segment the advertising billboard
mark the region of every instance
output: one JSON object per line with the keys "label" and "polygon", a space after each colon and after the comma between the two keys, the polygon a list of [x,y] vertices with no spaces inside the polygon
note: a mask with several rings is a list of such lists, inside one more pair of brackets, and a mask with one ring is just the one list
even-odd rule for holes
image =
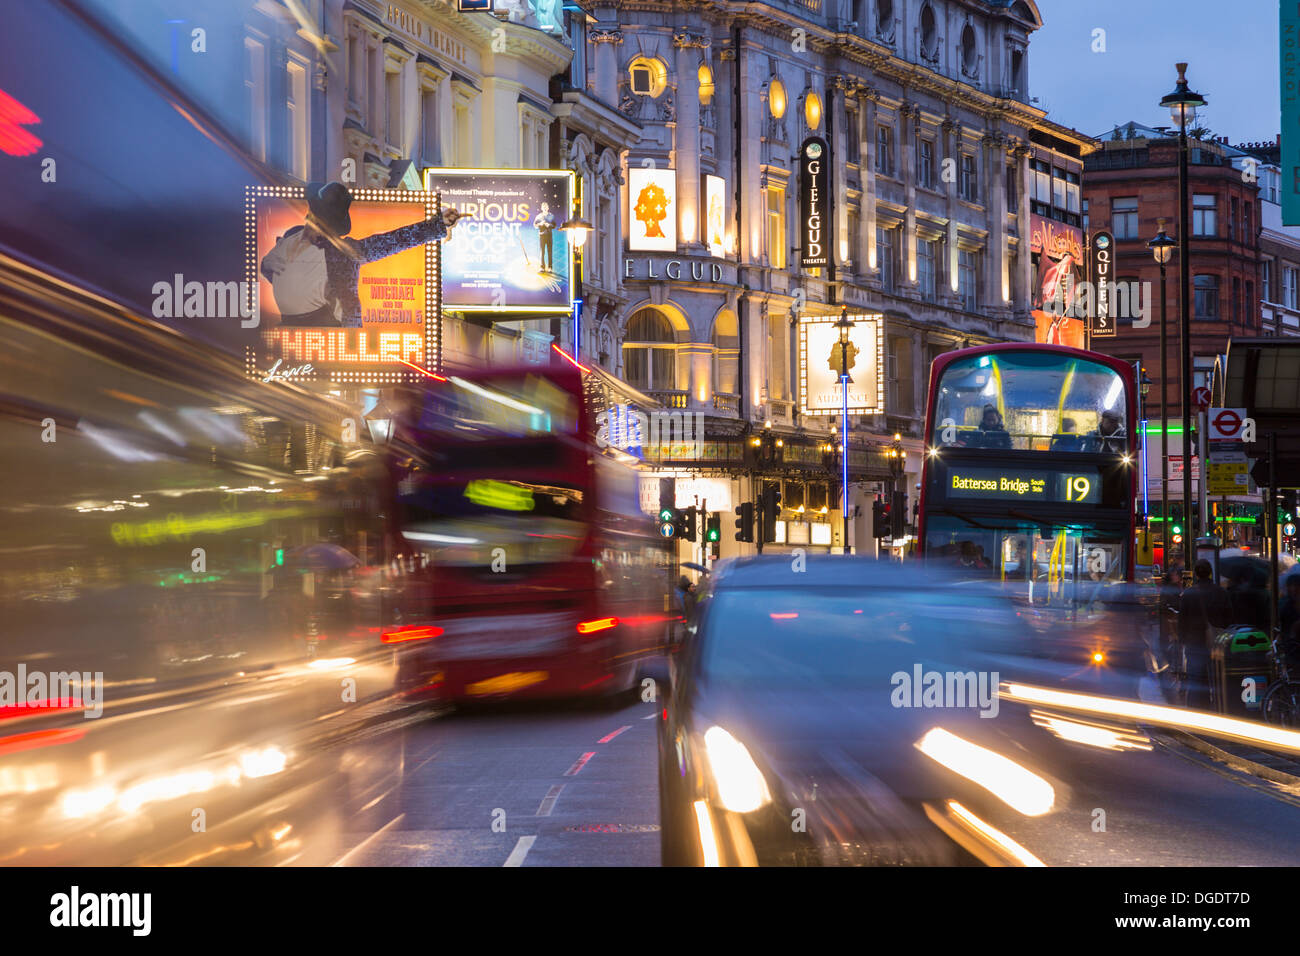
{"label": "advertising billboard", "polygon": [[[1074,294],[1081,280],[1080,271],[1084,262],[1083,235],[1081,229],[1030,214],[1031,254],[1037,256],[1036,280],[1032,289],[1032,312],[1036,325],[1035,342],[1085,348],[1084,321],[1071,314]],[[1065,304],[1064,311],[1045,310],[1044,305],[1054,299]]]}
{"label": "advertising billboard", "polygon": [[441,222],[434,222],[434,197],[403,190],[347,189],[339,184],[312,184],[307,187],[249,187],[246,198],[249,287],[255,291],[255,314],[262,344],[246,350],[247,372],[265,380],[329,380],[366,385],[405,381],[414,367],[425,368],[438,334],[435,280]]}
{"label": "advertising billboard", "polygon": [[628,249],[632,251],[676,251],[676,232],[677,202],[675,169],[630,167],[627,174],[629,208],[628,223]]}
{"label": "advertising billboard", "polygon": [[799,358],[800,364],[799,397],[803,415],[836,415],[842,411],[841,370],[847,356],[849,378],[848,413],[853,414],[880,414],[885,412],[883,367],[884,363],[883,316],[878,314],[848,316],[852,322],[847,349],[842,348],[836,316],[808,317],[800,320]]}
{"label": "advertising billboard", "polygon": [[712,255],[721,259],[726,256],[726,214],[725,179],[711,174],[705,176],[706,242]]}
{"label": "advertising billboard", "polygon": [[465,216],[442,248],[443,309],[467,312],[559,313],[572,311],[573,256],[567,234],[559,228],[569,217],[573,206],[574,172],[550,170],[464,169],[429,168],[424,171],[426,191],[440,194],[443,206],[451,205]]}

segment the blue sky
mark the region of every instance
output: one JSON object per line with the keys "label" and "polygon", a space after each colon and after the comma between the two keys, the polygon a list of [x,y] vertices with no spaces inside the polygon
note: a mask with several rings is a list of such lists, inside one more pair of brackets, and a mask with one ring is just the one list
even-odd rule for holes
{"label": "blue sky", "polygon": [[[1158,107],[1159,98],[1172,90],[1176,80],[1175,62],[1187,61],[1190,85],[1207,99],[1203,122],[1217,135],[1226,135],[1232,143],[1271,140],[1279,132],[1278,2],[1269,0],[1117,0],[1038,0],[1045,26],[1031,36],[1029,91],[1054,121],[1094,136],[1123,121],[1134,120],[1151,125],[1169,125],[1169,114]],[[1105,30],[1105,52],[1092,52],[1094,29]]]}

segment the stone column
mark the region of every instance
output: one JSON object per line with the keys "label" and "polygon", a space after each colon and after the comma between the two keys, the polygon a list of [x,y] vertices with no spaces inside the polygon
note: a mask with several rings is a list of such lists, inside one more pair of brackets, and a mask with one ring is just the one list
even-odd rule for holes
{"label": "stone column", "polygon": [[618,107],[618,76],[617,49],[623,42],[623,36],[617,24],[596,26],[588,32],[588,40],[595,45],[595,96],[611,107]]}
{"label": "stone column", "polygon": [[676,52],[676,126],[674,132],[674,160],[678,190],[677,203],[679,245],[689,248],[698,246],[703,231],[700,212],[701,177],[699,164],[700,146],[700,114],[698,69],[702,51],[708,48],[709,38],[682,31],[673,33]]}
{"label": "stone column", "polygon": [[985,292],[984,304],[995,310],[1002,311],[1008,308],[1009,283],[1006,217],[1006,181],[1005,168],[1006,144],[1001,132],[994,131],[985,136],[986,206],[990,220],[986,254],[982,267]]}

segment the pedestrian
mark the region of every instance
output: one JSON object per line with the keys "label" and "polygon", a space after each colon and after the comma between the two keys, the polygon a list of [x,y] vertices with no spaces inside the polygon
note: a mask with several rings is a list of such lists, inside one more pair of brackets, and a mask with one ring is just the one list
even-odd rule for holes
{"label": "pedestrian", "polygon": [[693,619],[696,603],[695,584],[685,575],[680,575],[677,587],[678,606],[682,616],[683,634]]}
{"label": "pedestrian", "polygon": [[1185,660],[1187,707],[1208,709],[1209,674],[1208,667],[1211,647],[1219,632],[1228,625],[1232,615],[1228,595],[1213,579],[1214,570],[1209,561],[1201,558],[1194,566],[1195,582],[1182,593],[1179,602],[1179,640]]}
{"label": "pedestrian", "polygon": [[1251,571],[1245,566],[1235,571],[1230,578],[1227,593],[1230,603],[1230,624],[1237,626],[1245,626],[1267,632],[1270,626],[1267,590],[1259,585]]}
{"label": "pedestrian", "polygon": [[1300,571],[1287,576],[1284,580],[1284,590],[1279,609],[1279,624],[1281,633],[1284,638],[1288,637],[1292,629],[1300,618]]}

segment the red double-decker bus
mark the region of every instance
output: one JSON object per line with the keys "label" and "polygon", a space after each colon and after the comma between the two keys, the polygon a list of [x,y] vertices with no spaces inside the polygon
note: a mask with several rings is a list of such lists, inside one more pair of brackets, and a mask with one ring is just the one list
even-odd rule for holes
{"label": "red double-decker bus", "polygon": [[531,697],[611,696],[635,687],[643,662],[661,648],[676,616],[669,603],[670,555],[651,518],[641,511],[636,470],[592,443],[593,430],[578,368],[534,367],[452,374],[405,392],[391,443],[395,473],[397,534],[405,543],[408,587],[401,619],[383,637],[401,649],[400,686],[410,694],[454,701]]}
{"label": "red double-decker bus", "polygon": [[927,560],[969,568],[974,574],[999,580],[1037,610],[1069,610],[1098,605],[1114,586],[1133,580],[1138,439],[1133,369],[1129,363],[1101,354],[1058,346],[1027,344],[998,344],[955,351],[936,358],[931,373],[918,527],[918,548]]}

